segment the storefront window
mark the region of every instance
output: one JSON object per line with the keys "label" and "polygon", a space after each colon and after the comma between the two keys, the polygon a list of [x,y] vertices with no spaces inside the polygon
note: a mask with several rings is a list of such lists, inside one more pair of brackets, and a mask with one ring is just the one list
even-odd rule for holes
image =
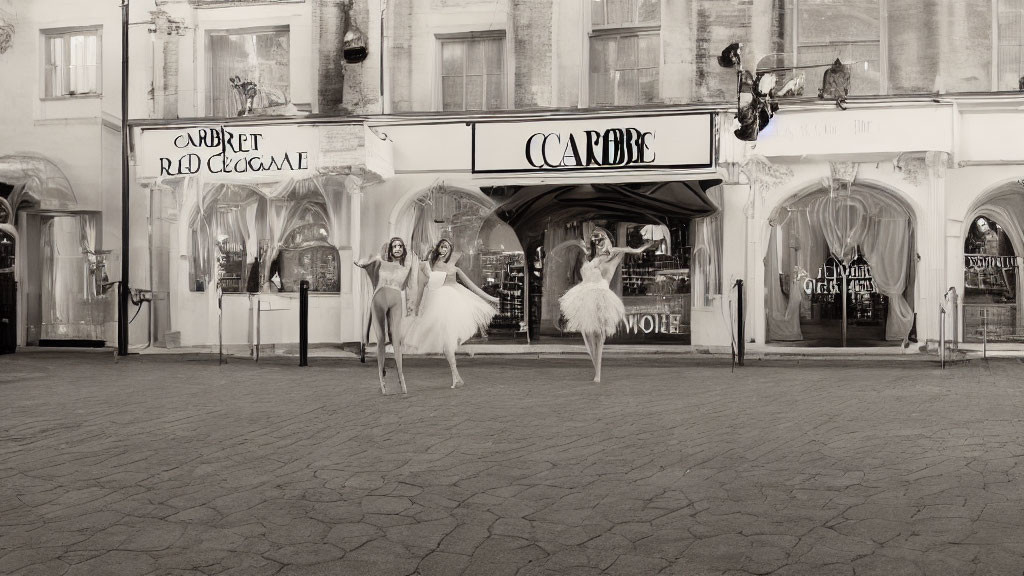
{"label": "storefront window", "polygon": [[205,291],[211,282],[225,293],[260,292],[298,292],[300,280],[307,279],[313,292],[340,292],[340,258],[336,240],[339,221],[345,210],[342,190],[326,191],[317,180],[307,179],[280,185],[275,194],[253,186],[220,184],[207,187],[202,211],[197,206],[190,223],[189,284],[193,291]]}
{"label": "storefront window", "polygon": [[663,225],[619,224],[618,228],[623,231],[628,246],[636,247],[655,241],[653,249],[638,255],[625,255],[621,268],[622,296],[627,315],[625,325],[616,338],[623,340],[640,339],[644,340],[688,337],[690,324],[690,259],[691,255],[690,224],[686,222],[670,227]]}
{"label": "storefront window", "polygon": [[836,195],[824,190],[801,197],[776,210],[772,218],[765,261],[767,335],[770,342],[787,342],[818,346],[872,346],[904,342],[910,339],[914,326],[913,293],[916,255],[914,247],[913,221],[907,208],[890,194],[870,188],[854,187],[848,196]]}
{"label": "storefront window", "polygon": [[1018,333],[1018,309],[1016,293],[1018,282],[1018,260],[1006,231],[994,220],[983,216],[975,219],[970,228],[964,247],[964,296],[963,304],[965,341],[1014,341]]}

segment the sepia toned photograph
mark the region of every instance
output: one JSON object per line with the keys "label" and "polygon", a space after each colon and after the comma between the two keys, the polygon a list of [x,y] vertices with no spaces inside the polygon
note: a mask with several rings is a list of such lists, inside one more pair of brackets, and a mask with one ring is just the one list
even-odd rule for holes
{"label": "sepia toned photograph", "polygon": [[1024,576],[1024,309],[1015,298],[1024,257],[1024,0],[0,0],[0,575],[30,576]]}

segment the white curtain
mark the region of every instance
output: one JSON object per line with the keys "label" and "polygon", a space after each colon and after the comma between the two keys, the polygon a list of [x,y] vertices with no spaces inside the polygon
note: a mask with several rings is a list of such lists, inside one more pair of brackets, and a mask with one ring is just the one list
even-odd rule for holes
{"label": "white curtain", "polygon": [[865,201],[872,196],[858,195],[838,196],[826,195],[812,202],[809,208],[812,223],[817,223],[823,234],[831,253],[844,264],[848,264],[856,258],[858,246],[863,242],[870,222],[869,217],[870,209]]}
{"label": "white curtain", "polygon": [[766,258],[766,293],[768,308],[768,339],[775,341],[799,341],[803,339],[800,323],[800,307],[801,299],[799,285],[795,278],[790,280],[789,296],[783,293],[782,287],[783,277],[779,266],[790,261],[788,244],[779,241],[782,230],[781,223],[771,225],[768,244],[768,254]]}
{"label": "white curtain", "polygon": [[94,275],[98,272],[95,268],[97,261],[97,228],[98,214],[79,214],[80,247],[85,258],[84,269],[86,299],[90,301],[99,296]]}
{"label": "white curtain", "polygon": [[864,256],[870,267],[876,289],[889,299],[888,316],[886,327],[886,340],[903,340],[908,336],[912,327],[914,317],[913,308],[904,297],[910,274],[909,262],[912,230],[909,219],[891,214],[892,217],[876,217],[871,219],[870,232],[866,235],[862,248]]}
{"label": "white curtain", "polygon": [[723,200],[721,187],[714,187],[708,191],[708,196],[718,210],[715,214],[695,220],[695,238],[692,261],[693,276],[691,284],[692,288],[692,301],[697,305],[710,306],[709,296],[722,293],[721,282],[722,225],[721,209]]}
{"label": "white curtain", "polygon": [[870,268],[876,289],[890,300],[886,330],[886,340],[903,340],[910,332],[913,322],[913,309],[904,296],[911,273],[910,254],[912,239],[912,227],[906,210],[893,199],[880,193],[864,189],[857,189],[849,196],[825,196],[813,201],[809,206],[812,226],[816,223],[820,228],[831,253],[847,265],[857,256],[858,246]]}

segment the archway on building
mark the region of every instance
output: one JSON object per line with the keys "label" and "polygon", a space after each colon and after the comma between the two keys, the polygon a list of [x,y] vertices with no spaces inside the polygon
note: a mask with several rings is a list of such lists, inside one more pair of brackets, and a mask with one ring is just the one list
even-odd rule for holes
{"label": "archway on building", "polygon": [[583,342],[578,333],[566,331],[559,304],[560,296],[581,280],[581,269],[588,256],[581,243],[598,227],[605,228],[615,246],[636,248],[650,242],[653,248],[640,254],[627,254],[608,286],[623,300],[627,318],[608,343],[691,343],[691,316],[694,280],[702,286],[697,294],[703,303],[706,293],[717,293],[720,288],[717,264],[721,250],[717,226],[708,217],[717,213],[719,204],[709,197],[710,190],[722,182],[716,178],[703,180],[617,183],[513,185],[486,187],[482,190],[500,204],[495,213],[513,229],[526,250],[529,272],[529,311],[531,336]]}
{"label": "archway on building", "polygon": [[499,298],[498,312],[481,338],[491,341],[513,340],[526,337],[529,290],[527,283],[526,258],[519,240],[511,227],[493,215],[494,202],[477,190],[437,183],[416,193],[398,210],[392,226],[391,235],[405,239],[411,251],[424,260],[442,238],[451,241],[457,255],[457,264],[469,278],[488,294]]}
{"label": "archway on building", "polygon": [[915,340],[914,288],[916,271],[915,222],[912,210],[893,192],[862,183],[841,189],[818,188],[791,199],[773,210],[768,229],[765,283],[766,295],[767,341],[777,345],[831,347],[905,345]]}
{"label": "archway on building", "polygon": [[24,263],[15,265],[25,273],[18,287],[25,343],[29,345],[80,346],[102,346],[105,342],[105,324],[114,310],[114,298],[108,289],[106,259],[109,252],[101,249],[102,215],[98,212],[80,211],[71,184],[61,169],[47,158],[32,153],[0,156],[0,191],[11,206],[21,245],[15,257]]}
{"label": "archway on building", "polygon": [[978,207],[972,211],[966,225],[964,248],[963,341],[969,342],[1024,343],[1024,314],[1018,300],[1019,273],[1024,237],[1021,226],[1024,221],[1024,199],[1017,190],[1000,190],[991,195]]}

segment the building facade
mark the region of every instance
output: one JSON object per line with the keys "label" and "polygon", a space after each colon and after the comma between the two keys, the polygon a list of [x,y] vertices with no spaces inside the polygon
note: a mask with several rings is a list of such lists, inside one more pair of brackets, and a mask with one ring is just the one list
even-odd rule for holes
{"label": "building facade", "polygon": [[120,245],[120,137],[120,10],[98,10],[77,1],[30,2],[5,0],[0,1],[0,74],[5,79],[0,90],[0,125],[5,133],[0,143],[0,287],[0,325],[5,335],[0,339],[14,345],[97,345],[116,340],[116,291],[109,282],[118,278]]}
{"label": "building facade", "polygon": [[[1024,318],[1015,293],[1024,239],[1020,136],[1024,9],[1009,0],[848,0],[756,0],[752,3],[699,0],[136,0],[131,3],[129,91],[132,129],[131,287],[153,292],[132,326],[132,345],[173,347],[246,346],[297,342],[297,281],[311,280],[311,342],[354,342],[363,338],[369,285],[352,261],[377,253],[390,236],[402,236],[421,256],[441,237],[455,241],[463,270],[502,302],[486,342],[571,343],[556,306],[558,297],[577,280],[583,252],[573,244],[597,225],[609,229],[622,247],[656,242],[654,250],[626,261],[612,284],[627,305],[627,319],[611,342],[673,344],[726,351],[736,337],[736,280],[745,280],[745,338],[765,346],[923,346],[938,339],[940,320],[964,339],[1018,343]],[[735,135],[740,70],[776,77],[772,96],[780,108],[752,142]],[[45,78],[45,31],[91,26],[68,10],[69,21],[18,29],[14,42]],[[104,248],[117,248],[117,204],[102,204]],[[45,110],[50,86],[42,80],[35,94],[17,93],[22,109]],[[718,57],[734,42],[742,44],[740,65],[725,68]]]}

